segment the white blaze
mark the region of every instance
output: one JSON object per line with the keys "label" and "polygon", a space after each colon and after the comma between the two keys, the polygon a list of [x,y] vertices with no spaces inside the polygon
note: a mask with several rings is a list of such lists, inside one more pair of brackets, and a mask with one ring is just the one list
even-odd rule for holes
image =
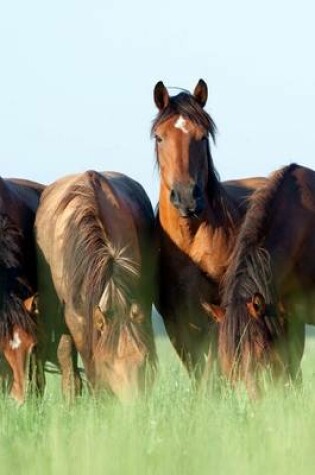
{"label": "white blaze", "polygon": [[188,133],[188,129],[186,127],[186,120],[181,116],[180,115],[175,124],[175,128],[182,130],[182,132],[186,134]]}
{"label": "white blaze", "polygon": [[13,335],[13,338],[9,343],[12,349],[14,350],[19,348],[21,343],[21,340],[19,336],[19,334],[16,330]]}

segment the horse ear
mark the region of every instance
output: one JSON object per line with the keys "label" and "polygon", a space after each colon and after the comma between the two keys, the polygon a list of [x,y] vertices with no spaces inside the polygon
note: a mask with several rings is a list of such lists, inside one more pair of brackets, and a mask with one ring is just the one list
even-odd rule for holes
{"label": "horse ear", "polygon": [[208,88],[206,82],[202,79],[201,78],[195,88],[194,92],[194,96],[197,101],[201,106],[202,107],[204,107],[207,101],[208,95]]}
{"label": "horse ear", "polygon": [[38,303],[38,293],[35,293],[34,295],[24,300],[24,306],[27,311],[34,316],[38,316],[39,312]]}
{"label": "horse ear", "polygon": [[226,312],[224,308],[214,304],[207,303],[203,303],[202,306],[209,316],[211,318],[217,323],[221,323],[225,317]]}
{"label": "horse ear", "polygon": [[159,110],[162,110],[166,108],[169,103],[169,95],[167,90],[162,81],[160,81],[155,85],[154,92],[154,100],[156,105]]}
{"label": "horse ear", "polygon": [[257,292],[252,296],[252,300],[250,302],[246,302],[246,305],[250,315],[254,318],[256,319],[260,318],[265,314],[266,306],[265,300],[263,296],[259,293]]}
{"label": "horse ear", "polygon": [[101,332],[105,329],[106,325],[106,321],[104,316],[99,307],[97,307],[99,306],[95,307],[93,315],[93,321],[95,329]]}

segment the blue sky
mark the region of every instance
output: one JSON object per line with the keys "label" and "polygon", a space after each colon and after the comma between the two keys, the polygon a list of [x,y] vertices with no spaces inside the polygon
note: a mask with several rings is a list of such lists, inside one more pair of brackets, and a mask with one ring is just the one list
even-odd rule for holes
{"label": "blue sky", "polygon": [[139,180],[155,203],[158,195],[158,173],[154,166],[154,145],[150,138],[150,124],[156,112],[152,97],[153,86],[160,78],[167,85],[193,89],[200,76],[207,81],[209,88],[208,110],[217,124],[219,132],[216,146],[213,150],[214,161],[222,179],[265,174],[293,160],[315,168],[315,63],[314,58],[315,30],[314,25],[315,7],[312,1],[270,1],[230,0],[189,2],[164,0],[123,2],[118,0],[90,1],[57,0],[53,2],[28,0],[10,0],[0,5],[0,54],[1,64],[0,87],[0,172],[2,176],[21,176],[48,183],[63,175],[89,169],[122,171]]}

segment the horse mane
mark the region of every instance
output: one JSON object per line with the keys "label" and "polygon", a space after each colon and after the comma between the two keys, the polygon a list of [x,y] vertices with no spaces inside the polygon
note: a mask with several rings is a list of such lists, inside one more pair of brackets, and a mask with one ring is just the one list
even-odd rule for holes
{"label": "horse mane", "polygon": [[238,237],[237,242],[231,257],[229,266],[221,284],[222,306],[226,308],[226,315],[222,323],[220,332],[225,352],[230,356],[234,358],[242,352],[242,348],[252,348],[254,341],[258,339],[261,332],[265,333],[265,340],[270,341],[274,340],[274,335],[279,333],[280,329],[278,319],[267,317],[260,319],[249,318],[245,305],[251,298],[256,291],[262,294],[267,304],[272,304],[276,295],[273,283],[270,256],[268,252],[264,247],[264,241],[271,223],[271,213],[277,198],[281,192],[283,187],[299,165],[292,164],[273,173],[266,184],[261,188],[255,191],[249,199],[249,207]]}
{"label": "horse mane", "polygon": [[[111,241],[108,237],[100,215],[100,207],[96,191],[101,187],[100,181],[106,179],[99,173],[92,171],[85,173],[78,182],[71,186],[57,207],[56,214],[61,213],[76,199],[75,205],[71,211],[71,216],[64,231],[63,241],[64,271],[64,280],[72,307],[81,314],[88,316],[88,345],[91,352],[94,331],[93,320],[93,310],[99,303],[102,296],[103,307],[110,309],[113,305],[118,310],[117,314],[122,318],[116,318],[111,330],[117,334],[118,330],[124,323],[128,303],[135,292],[140,276],[140,264],[129,257],[126,252],[127,247]],[[113,344],[117,342],[112,334],[106,336]]]}
{"label": "horse mane", "polygon": [[[199,127],[203,128],[210,136],[215,145],[217,128],[213,119],[201,106],[192,94],[188,92],[182,92],[175,96],[170,97],[168,105],[163,109],[159,111],[153,122],[151,130],[151,136],[155,135],[157,127],[169,119],[177,115],[181,115],[186,118]],[[229,230],[234,224],[238,217],[238,212],[231,202],[227,206],[227,198],[226,193],[221,184],[219,175],[216,169],[215,169],[210,147],[210,143],[208,140],[207,145],[207,154],[209,175],[208,176],[207,192],[211,203],[218,226],[223,225],[223,230]],[[156,148],[157,166],[159,166],[158,159],[157,146]]]}
{"label": "horse mane", "polygon": [[30,314],[26,309],[23,301],[33,293],[25,275],[25,265],[23,255],[24,238],[21,231],[5,213],[0,213],[0,310],[0,340],[8,337],[12,338],[13,326],[18,326],[34,337],[35,336],[36,328],[35,322]]}
{"label": "horse mane", "polygon": [[[207,186],[207,194],[210,201],[213,213],[213,216],[216,220],[216,225],[221,226],[224,232],[230,235],[231,238],[235,235],[235,224],[239,221],[240,215],[239,211],[232,201],[229,199],[225,190],[221,183],[219,174],[214,165],[209,142],[207,144],[208,168],[209,172]],[[232,245],[235,239],[231,239],[231,244]]]}

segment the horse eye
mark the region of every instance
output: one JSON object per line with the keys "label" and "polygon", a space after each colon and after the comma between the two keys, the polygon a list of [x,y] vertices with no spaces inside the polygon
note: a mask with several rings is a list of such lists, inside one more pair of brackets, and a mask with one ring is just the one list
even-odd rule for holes
{"label": "horse eye", "polygon": [[208,136],[206,135],[204,136],[203,136],[201,140],[204,141],[208,141]]}
{"label": "horse eye", "polygon": [[138,305],[136,304],[132,304],[131,309],[131,319],[139,323],[142,321],[143,317],[143,316]]}
{"label": "horse eye", "polygon": [[160,136],[156,135],[155,134],[155,138],[158,143],[161,143],[162,142],[162,138]]}
{"label": "horse eye", "polygon": [[253,301],[253,306],[256,312],[260,312],[260,313],[264,312],[265,308],[265,306],[262,302],[258,301],[254,302]]}
{"label": "horse eye", "polygon": [[139,308],[137,304],[132,304],[131,309],[131,313],[132,317],[136,317],[139,313]]}

